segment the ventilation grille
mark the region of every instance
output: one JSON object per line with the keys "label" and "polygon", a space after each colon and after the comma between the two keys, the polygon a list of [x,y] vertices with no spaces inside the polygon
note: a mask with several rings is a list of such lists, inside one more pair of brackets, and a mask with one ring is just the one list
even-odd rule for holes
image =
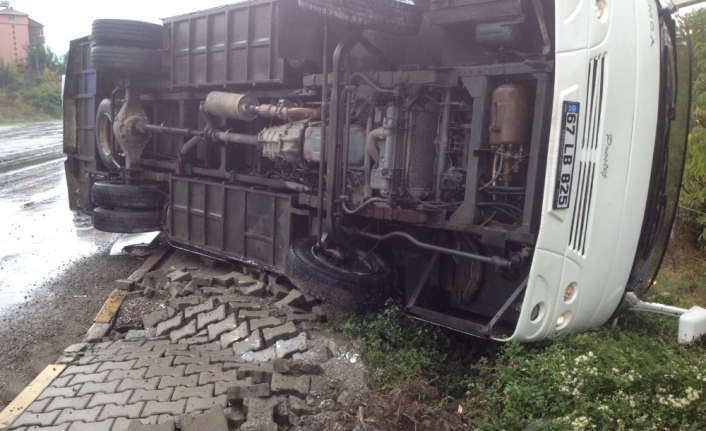
{"label": "ventilation grille", "polygon": [[578,176],[576,190],[577,194],[574,206],[569,241],[569,247],[584,257],[586,253],[587,233],[591,216],[595,181],[599,164],[599,156],[598,147],[601,130],[601,120],[604,101],[604,85],[605,57],[601,56],[590,61],[587,86],[588,91],[584,109],[584,132],[578,159]]}

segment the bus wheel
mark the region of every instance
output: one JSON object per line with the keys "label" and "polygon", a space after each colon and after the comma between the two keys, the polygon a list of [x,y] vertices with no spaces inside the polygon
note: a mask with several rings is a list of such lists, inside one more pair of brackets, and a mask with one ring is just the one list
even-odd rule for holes
{"label": "bus wheel", "polygon": [[161,184],[144,181],[132,184],[126,184],[125,181],[117,180],[115,181],[99,181],[94,184],[91,192],[92,200],[95,206],[110,208],[161,209],[164,203],[166,195]]}
{"label": "bus wheel", "polygon": [[317,237],[306,237],[294,241],[287,257],[286,264],[287,275],[292,283],[303,292],[323,301],[361,313],[382,307],[393,292],[395,281],[395,273],[379,255],[373,252],[352,248],[349,259],[344,262],[335,262],[322,251],[316,251]]}
{"label": "bus wheel", "polygon": [[109,209],[102,207],[94,208],[93,215],[93,224],[95,229],[103,232],[116,233],[138,233],[162,231],[162,212],[159,210],[145,210],[123,209],[119,208],[113,209]]}

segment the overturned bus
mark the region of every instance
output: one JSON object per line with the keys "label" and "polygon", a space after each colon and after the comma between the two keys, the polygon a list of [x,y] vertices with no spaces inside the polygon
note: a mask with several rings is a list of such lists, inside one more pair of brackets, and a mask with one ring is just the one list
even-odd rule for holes
{"label": "overturned bus", "polygon": [[380,305],[399,294],[410,316],[477,336],[526,342],[606,323],[627,295],[642,294],[652,285],[665,252],[677,205],[685,155],[691,87],[689,34],[670,0],[571,1],[539,0],[251,0],[163,20],[163,25],[109,19],[94,21],[91,35],[71,42],[64,98],[66,173],[72,209],[92,214],[96,229],[120,233],[163,230],[172,246],[215,258],[243,262],[286,276],[301,290],[328,302],[360,312]]}

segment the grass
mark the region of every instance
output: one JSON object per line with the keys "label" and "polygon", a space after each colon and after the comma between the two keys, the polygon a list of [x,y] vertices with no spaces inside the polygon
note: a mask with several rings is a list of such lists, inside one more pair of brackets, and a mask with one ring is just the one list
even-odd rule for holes
{"label": "grass", "polygon": [[[438,424],[438,414],[452,412],[460,429],[495,430],[520,430],[531,425],[543,430],[629,430],[633,429],[678,430],[706,430],[706,343],[703,339],[686,346],[677,344],[677,319],[634,313],[624,313],[615,327],[609,325],[572,336],[558,338],[531,345],[493,343],[468,337],[430,325],[407,319],[394,304],[379,314],[351,318],[332,324],[332,328],[362,341],[369,382],[374,389],[391,397],[398,397],[400,392],[413,394],[411,399],[417,407],[405,415],[409,420],[388,429],[412,429],[426,420],[432,424]],[[703,253],[678,240],[670,249],[657,282],[646,299],[688,308],[694,305],[706,306],[706,260]],[[463,407],[463,413],[457,413],[457,406]]]}
{"label": "grass", "polygon": [[0,93],[0,125],[7,125],[20,124],[52,120],[56,120],[57,118],[48,115],[42,111],[24,102],[20,98],[13,100],[6,95]]}

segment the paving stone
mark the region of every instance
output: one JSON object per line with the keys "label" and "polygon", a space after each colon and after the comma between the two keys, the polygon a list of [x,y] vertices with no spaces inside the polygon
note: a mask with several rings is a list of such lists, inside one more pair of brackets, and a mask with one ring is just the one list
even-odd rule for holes
{"label": "paving stone", "polygon": [[264,310],[249,310],[241,309],[238,314],[238,318],[241,322],[244,320],[263,319],[271,316],[270,315],[269,312]]}
{"label": "paving stone", "polygon": [[78,358],[75,356],[65,356],[61,355],[56,361],[53,362],[56,364],[63,364],[65,365],[74,364],[81,365],[79,364],[78,363]]}
{"label": "paving stone", "polygon": [[156,328],[150,328],[142,330],[129,330],[124,339],[129,340],[133,340],[153,338],[156,336]]}
{"label": "paving stone", "polygon": [[282,359],[277,359],[272,364],[273,370],[278,373],[284,374],[305,375],[320,375],[324,373],[323,368],[319,365],[311,362]]}
{"label": "paving stone", "polygon": [[143,378],[148,368],[139,368],[141,369],[125,370],[116,370],[110,371],[107,381],[117,380],[121,380],[127,378],[132,379],[136,379]]}
{"label": "paving stone", "polygon": [[186,404],[185,413],[189,413],[211,409],[215,406],[226,407],[227,405],[227,399],[225,395],[220,395],[222,396],[207,398],[201,398],[193,397],[188,399]]}
{"label": "paving stone", "polygon": [[197,328],[200,330],[207,327],[209,324],[223,320],[226,318],[226,305],[222,305],[215,309],[215,310],[203,313],[197,315]]}
{"label": "paving stone", "polygon": [[25,412],[36,413],[43,413],[46,408],[52,400],[52,399],[48,398],[47,399],[35,401],[30,404],[25,410]]}
{"label": "paving stone", "polygon": [[53,426],[48,427],[34,426],[30,426],[26,428],[22,428],[18,429],[17,428],[13,428],[14,431],[67,431],[71,423],[64,423],[64,424]]}
{"label": "paving stone", "polygon": [[239,287],[239,291],[244,295],[256,297],[265,297],[267,292],[265,284],[261,282],[257,282],[251,285]]}
{"label": "paving stone", "polygon": [[167,376],[162,378],[159,384],[158,388],[162,389],[170,387],[176,387],[181,386],[192,387],[198,385],[199,375],[190,375],[192,376],[180,377],[171,377]]}
{"label": "paving stone", "polygon": [[207,330],[208,336],[209,341],[214,341],[218,339],[221,335],[225,333],[233,330],[237,328],[237,322],[234,314],[230,314],[223,320],[217,323],[213,323],[209,325]]}
{"label": "paving stone", "polygon": [[94,357],[91,361],[92,364],[99,363],[101,363],[111,361],[122,361],[127,360],[129,354],[125,353],[126,354],[119,354],[115,353],[117,354],[105,355],[98,355]]}
{"label": "paving stone", "polygon": [[145,403],[144,402],[140,402],[135,404],[129,404],[120,406],[118,405],[108,405],[104,407],[100,414],[98,418],[99,422],[101,420],[112,418],[128,418],[132,419],[137,418],[141,415],[140,414],[144,407]]}
{"label": "paving stone", "polygon": [[47,426],[51,425],[60,414],[60,411],[53,411],[55,412],[43,413],[34,413],[26,412],[22,414],[13,422],[12,426],[15,427],[31,425],[43,426]]}
{"label": "paving stone", "polygon": [[242,404],[243,400],[249,398],[263,398],[270,397],[271,394],[270,385],[266,383],[261,384],[256,384],[240,386],[234,386],[227,390],[227,396],[228,402],[234,405]]}
{"label": "paving stone", "polygon": [[282,285],[275,283],[269,283],[267,289],[268,292],[277,300],[283,299],[290,293],[290,289]]}
{"label": "paving stone", "polygon": [[215,382],[214,395],[217,396],[227,394],[228,390],[233,387],[238,386],[248,386],[253,384],[252,379],[248,378],[247,379],[230,382]]}
{"label": "paving stone", "polygon": [[100,372],[107,370],[128,370],[132,368],[135,364],[136,360],[130,360],[132,361],[110,362],[105,362],[101,364],[97,371]]}
{"label": "paving stone", "polygon": [[249,337],[242,341],[234,343],[233,346],[234,356],[241,356],[246,353],[253,351],[257,351],[261,349],[265,346],[263,339],[261,330],[256,330],[251,333]]}
{"label": "paving stone", "polygon": [[213,277],[213,283],[214,285],[223,286],[227,287],[233,284],[234,277],[234,273],[228,273],[230,274],[221,275]]}
{"label": "paving stone", "polygon": [[139,389],[152,390],[156,389],[159,383],[160,379],[159,377],[155,377],[150,379],[126,379],[122,380],[116,390],[119,392],[132,389]]}
{"label": "paving stone", "polygon": [[196,306],[186,308],[184,312],[184,317],[188,320],[202,313],[213,311],[215,308],[215,300],[208,300]]}
{"label": "paving stone", "polygon": [[148,401],[145,406],[141,415],[145,417],[153,415],[165,414],[176,415],[180,415],[184,412],[187,400],[183,399],[178,401],[168,402]]}
{"label": "paving stone", "polygon": [[79,397],[86,394],[101,393],[112,393],[116,392],[117,387],[119,383],[119,380],[110,381],[101,383],[93,383],[91,382],[83,384],[81,388],[78,393]]}
{"label": "paving stone", "polygon": [[237,370],[239,380],[251,379],[255,384],[264,383],[270,383],[274,372],[273,364],[269,362],[262,362],[260,363],[255,363],[239,364]]}
{"label": "paving stone", "polygon": [[92,422],[88,423],[84,422],[73,422],[67,431],[110,431],[114,421],[114,419],[110,419],[100,422]]}
{"label": "paving stone", "polygon": [[171,397],[173,392],[173,388],[167,388],[159,390],[147,390],[141,389],[135,390],[130,399],[130,403],[134,403],[142,401],[169,401]]}
{"label": "paving stone", "polygon": [[224,367],[224,371],[226,371],[235,368],[230,365],[235,365],[232,363],[243,363],[242,356],[234,356],[232,350],[228,349],[227,350],[218,352],[213,352],[214,356],[210,357],[212,363],[222,363]]}
{"label": "paving stone", "polygon": [[221,346],[220,341],[215,341],[210,343],[204,344],[190,345],[189,348],[191,350],[204,352],[215,351],[221,350]]}
{"label": "paving stone", "polygon": [[89,343],[78,343],[70,346],[63,350],[63,355],[68,356],[75,355],[88,349],[90,345]]}
{"label": "paving stone", "polygon": [[50,385],[50,387],[61,388],[65,387],[70,384],[69,383],[75,376],[72,375],[68,376],[55,378]]}
{"label": "paving stone", "polygon": [[95,363],[96,362],[92,360],[96,358],[96,356],[94,355],[86,355],[81,357],[77,357],[75,363],[77,365],[87,365],[91,363]]}
{"label": "paving stone", "polygon": [[152,340],[146,342],[143,347],[152,347],[153,349],[157,348],[157,350],[163,349],[171,343],[167,340]]}
{"label": "paving stone", "polygon": [[236,370],[226,372],[210,373],[201,373],[199,376],[198,384],[203,385],[220,381],[238,381],[238,375]]}
{"label": "paving stone", "polygon": [[191,296],[189,297],[174,299],[170,299],[169,302],[170,306],[180,311],[184,311],[192,307],[198,306],[200,303],[199,297]]}
{"label": "paving stone", "polygon": [[46,398],[59,397],[65,397],[67,398],[76,396],[82,385],[76,385],[72,386],[60,388],[56,388],[50,387],[44,390],[39,396],[36,400],[42,400]]}
{"label": "paving stone", "polygon": [[319,316],[313,313],[302,314],[298,314],[288,313],[287,316],[287,320],[292,322],[296,324],[307,322],[318,322]]}
{"label": "paving stone", "polygon": [[[205,336],[197,336],[183,339],[178,342],[181,344],[183,344],[187,346],[187,348],[192,345],[196,345],[205,344],[209,342],[207,335],[203,335]],[[196,322],[195,320],[191,322]]]}
{"label": "paving stone", "polygon": [[156,336],[160,336],[170,332],[183,326],[184,326],[185,322],[184,314],[180,312],[173,317],[167,320],[160,322],[157,326]]}
{"label": "paving stone", "polygon": [[306,333],[301,333],[297,336],[289,340],[283,341],[277,341],[275,345],[276,355],[277,359],[283,359],[288,357],[295,353],[302,352],[306,350],[308,346]]}
{"label": "paving stone", "polygon": [[250,322],[250,327],[253,332],[258,329],[262,329],[274,327],[281,325],[283,323],[280,319],[273,317],[267,317],[267,318],[252,320]]}
{"label": "paving stone", "polygon": [[88,406],[90,408],[98,406],[102,406],[110,404],[121,405],[126,405],[132,393],[131,389],[127,391],[111,394],[103,394],[99,393],[93,395]]}
{"label": "paving stone", "polygon": [[249,325],[247,321],[243,321],[238,327],[231,331],[223,334],[220,337],[220,343],[222,349],[226,349],[234,343],[238,341],[244,340],[250,334],[249,329]]}
{"label": "paving stone", "polygon": [[143,326],[146,329],[152,328],[156,328],[159,323],[175,316],[177,311],[171,307],[165,307],[165,308],[157,310],[153,312],[146,314],[142,316]]}
{"label": "paving stone", "polygon": [[165,287],[165,291],[169,293],[172,298],[179,298],[185,296],[186,283],[174,282],[169,282]]}
{"label": "paving stone", "polygon": [[230,294],[226,295],[223,295],[216,298],[216,301],[220,304],[226,304],[232,302],[238,302],[247,303],[252,301],[252,299],[246,296],[243,296],[239,294]]}
{"label": "paving stone", "polygon": [[245,287],[253,285],[259,282],[257,280],[251,276],[245,275],[237,274],[234,278],[233,284],[238,287]]}
{"label": "paving stone", "polygon": [[214,277],[213,276],[201,275],[195,275],[193,276],[192,277],[192,282],[195,282],[197,285],[202,286],[212,286],[214,281]]}
{"label": "paving stone", "polygon": [[174,361],[173,365],[187,365],[191,364],[204,365],[208,365],[210,362],[210,358],[206,357],[197,357],[177,356]]}
{"label": "paving stone", "polygon": [[197,333],[197,327],[196,322],[197,321],[193,320],[187,324],[179,329],[172,330],[169,335],[170,335],[170,340],[172,343],[176,343],[185,338],[191,337]]}
{"label": "paving stone", "polygon": [[255,302],[229,302],[228,305],[229,311],[237,315],[241,310],[246,310],[257,311],[262,310],[262,306]]}
{"label": "paving stone", "polygon": [[81,366],[76,365],[67,367],[61,374],[62,378],[69,375],[84,374],[91,374],[96,372],[100,364],[90,364]]}
{"label": "paving stone", "polygon": [[273,346],[277,341],[284,340],[291,338],[297,335],[298,331],[293,322],[288,322],[283,325],[277,327],[262,329],[263,336],[266,346]]}
{"label": "paving stone", "polygon": [[75,422],[79,421],[84,422],[95,422],[97,417],[101,411],[102,407],[96,407],[89,409],[64,409],[54,423],[56,425],[68,422]]}
{"label": "paving stone", "polygon": [[134,369],[145,368],[153,366],[167,367],[171,366],[176,356],[168,356],[161,358],[139,358],[133,367]]}
{"label": "paving stone", "polygon": [[128,359],[152,358],[158,358],[164,356],[166,350],[162,349],[159,350],[149,351],[144,351],[134,352],[129,354]]}
{"label": "paving stone", "polygon": [[79,397],[66,398],[62,397],[53,398],[48,406],[44,410],[45,413],[48,412],[70,408],[75,409],[84,409],[88,403],[92,396],[91,394]]}
{"label": "paving stone", "polygon": [[271,389],[273,393],[283,395],[293,395],[301,397],[306,397],[309,393],[311,381],[310,376],[289,376],[278,373],[274,373],[272,378]]}
{"label": "paving stone", "polygon": [[331,357],[328,350],[325,346],[319,345],[312,346],[310,342],[309,346],[309,350],[303,353],[295,353],[291,358],[298,361],[305,361],[314,363],[321,364],[328,361]]}
{"label": "paving stone", "polygon": [[[182,399],[186,399],[194,397],[203,398],[208,398],[213,397],[214,393],[214,384],[207,384],[207,385],[195,387],[179,387],[175,388],[174,392],[171,398],[172,401],[176,401]],[[189,412],[187,407],[187,413]]]}
{"label": "paving stone", "polygon": [[240,431],[278,431],[278,426],[273,420],[275,408],[285,400],[279,397],[272,397],[270,398],[249,398],[244,400],[244,409],[247,419],[245,423],[241,426]]}
{"label": "paving stone", "polygon": [[139,348],[143,346],[148,341],[144,340],[130,341],[123,340],[119,340],[114,343],[111,347],[120,349],[127,348]]}
{"label": "paving stone", "polygon": [[202,291],[203,291],[203,297],[208,298],[220,296],[226,294],[226,288],[222,287],[204,287]]}
{"label": "paving stone", "polygon": [[[150,423],[146,424],[139,421],[133,421],[128,425],[127,431],[174,431],[176,425],[174,420],[169,420],[171,421],[166,421],[160,424],[158,423]],[[156,422],[158,418],[154,418],[154,422]]]}
{"label": "paving stone", "polygon": [[180,377],[184,375],[185,367],[184,365],[173,367],[161,367],[155,366],[148,368],[147,372],[145,376],[147,378],[158,376]]}
{"label": "paving stone", "polygon": [[282,307],[286,305],[295,307],[306,302],[306,298],[305,298],[303,293],[293,288],[286,297],[275,303],[275,305],[278,309],[282,309]]}
{"label": "paving stone", "polygon": [[267,349],[255,352],[248,352],[242,355],[243,361],[248,363],[259,362],[268,362],[272,361],[276,359],[276,350],[275,346],[272,346]]}
{"label": "paving stone", "polygon": [[73,375],[72,379],[70,384],[71,386],[88,382],[101,382],[105,381],[108,376],[109,372],[108,370],[101,373],[87,374],[79,374]]}
{"label": "paving stone", "polygon": [[190,364],[186,366],[185,375],[188,375],[202,373],[217,373],[222,372],[222,364],[203,365],[197,364]]}
{"label": "paving stone", "polygon": [[[194,416],[190,415],[184,415],[179,418],[181,429],[181,431],[229,431],[229,426],[225,412],[221,405],[216,405],[212,407],[211,412],[201,415]],[[187,411],[188,413],[189,406],[187,402]]]}
{"label": "paving stone", "polygon": [[192,275],[187,272],[181,270],[177,270],[168,274],[167,277],[171,282],[187,282],[192,280]]}

